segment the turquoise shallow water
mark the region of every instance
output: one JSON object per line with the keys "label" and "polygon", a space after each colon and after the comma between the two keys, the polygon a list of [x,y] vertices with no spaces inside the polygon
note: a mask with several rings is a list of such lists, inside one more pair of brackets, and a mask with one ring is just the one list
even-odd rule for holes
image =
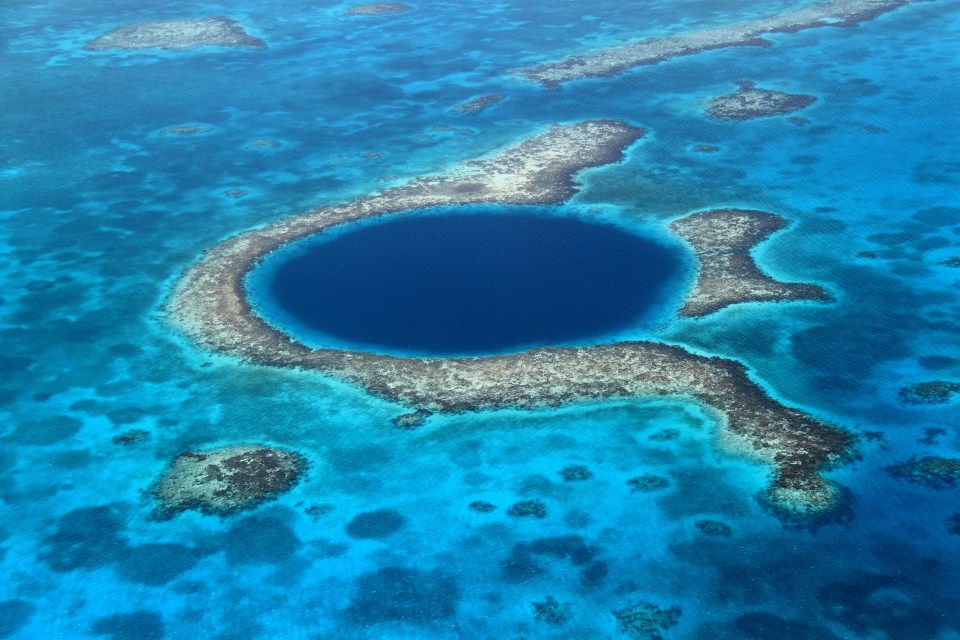
{"label": "turquoise shallow water", "polygon": [[[502,72],[606,43],[772,13],[791,3],[654,2],[627,12],[619,2],[538,5],[420,2],[407,14],[363,20],[343,18],[344,3],[310,7],[284,1],[133,6],[126,3],[7,3],[0,50],[3,145],[0,161],[0,333],[3,337],[0,450],[0,638],[619,638],[611,611],[642,601],[683,610],[664,638],[841,638],[948,639],[960,637],[957,542],[947,518],[960,511],[957,488],[936,490],[895,479],[883,469],[918,455],[958,456],[957,403],[909,406],[896,399],[900,386],[931,380],[960,380],[958,269],[941,263],[960,254],[956,108],[960,15],[954,2],[917,3],[852,29],[822,29],[774,36],[775,47],[719,50],[549,92]],[[663,230],[667,221],[690,211],[724,205],[766,209],[794,223],[754,252],[763,267],[781,278],[819,283],[836,297],[835,303],[745,304],[702,318],[622,331],[617,339],[654,337],[702,353],[740,359],[771,396],[870,437],[861,443],[860,459],[831,473],[852,498],[846,520],[811,531],[785,527],[756,502],[770,469],[721,450],[713,416],[693,404],[641,399],[539,410],[432,416],[418,431],[401,431],[389,421],[404,409],[322,376],[246,366],[196,350],[162,322],[161,305],[175,277],[206,249],[232,233],[328,202],[342,201],[508,144],[550,122],[621,118],[649,130],[621,164],[583,172],[573,205],[601,218]],[[146,489],[179,451],[252,441],[292,447],[309,457],[310,473],[292,492],[258,510],[224,520],[188,512],[168,522],[152,522]],[[131,22],[215,14],[234,16],[269,44],[264,52],[90,53],[82,45],[111,27]],[[705,102],[741,81],[818,96],[799,124],[780,118],[721,124],[703,118]],[[475,116],[455,115],[451,105],[491,91],[505,93],[504,101]],[[569,606],[566,625],[537,620],[533,605],[550,595]],[[548,508],[544,519],[510,518],[509,505],[535,498]],[[626,480],[649,472],[669,480],[661,492],[631,492]],[[377,512],[385,524],[374,537],[358,536],[355,517]],[[559,470],[581,464],[594,474],[588,481],[563,482]],[[730,536],[707,536],[695,523],[708,518],[730,526]],[[133,428],[149,432],[147,440],[121,447],[110,439]],[[203,125],[203,135],[166,135],[176,125]],[[476,499],[499,507],[486,515],[467,508]],[[331,505],[327,515],[309,516],[311,505]],[[718,145],[717,153],[697,153],[696,144]]]}

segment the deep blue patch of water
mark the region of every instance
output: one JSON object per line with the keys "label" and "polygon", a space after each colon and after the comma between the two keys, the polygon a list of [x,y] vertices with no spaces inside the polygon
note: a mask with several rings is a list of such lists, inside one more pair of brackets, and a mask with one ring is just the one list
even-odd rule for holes
{"label": "deep blue patch of water", "polygon": [[406,215],[355,226],[343,232],[311,238],[263,263],[262,286],[253,286],[255,304],[272,323],[312,344],[330,343],[330,337],[361,349],[429,355],[475,354],[584,341],[660,318],[667,302],[676,298],[688,260],[679,245],[576,216],[556,215],[547,208],[516,207],[439,209],[430,215]]}

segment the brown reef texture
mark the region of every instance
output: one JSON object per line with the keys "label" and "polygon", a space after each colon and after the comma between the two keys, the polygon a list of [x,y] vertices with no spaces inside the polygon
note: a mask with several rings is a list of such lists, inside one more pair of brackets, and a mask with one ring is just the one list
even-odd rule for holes
{"label": "brown reef texture", "polygon": [[719,96],[711,100],[706,110],[708,116],[715,119],[739,121],[762,117],[787,114],[809,106],[816,100],[815,96],[803,94],[794,94],[755,87],[753,82],[739,82],[739,89],[731,93]]}
{"label": "brown reef texture", "polygon": [[111,49],[132,50],[156,48],[172,50],[186,50],[204,46],[220,46],[242,48],[265,49],[266,45],[263,41],[246,33],[236,21],[222,16],[211,16],[202,18],[139,23],[118,28],[110,31],[106,34],[93,40],[86,45],[87,50],[107,50]]}
{"label": "brown reef texture", "polygon": [[186,510],[196,510],[209,515],[226,516],[255,507],[273,499],[292,488],[299,480],[307,466],[305,458],[297,452],[261,445],[236,445],[220,449],[201,451],[188,451],[178,455],[150,490],[158,504],[152,515],[157,519],[169,519]]}
{"label": "brown reef texture", "polygon": [[703,316],[733,304],[747,301],[830,300],[830,296],[821,287],[810,284],[780,282],[763,273],[757,266],[750,254],[751,248],[787,225],[787,221],[776,215],[760,211],[736,209],[719,209],[690,215],[675,221],[669,225],[672,231],[692,246],[699,262],[698,274],[693,288],[680,311],[681,315],[691,317]]}
{"label": "brown reef texture", "polygon": [[401,13],[411,10],[413,8],[405,3],[389,2],[383,3],[371,3],[353,6],[348,9],[346,14],[351,16],[360,15],[381,15]]}
{"label": "brown reef texture", "polygon": [[503,100],[504,95],[500,93],[493,93],[484,95],[465,101],[454,106],[453,111],[460,114],[471,114],[478,113]]}
{"label": "brown reef texture", "polygon": [[[254,313],[245,296],[244,277],[266,254],[294,240],[355,220],[432,206],[485,202],[524,204],[561,202],[574,193],[573,175],[581,169],[620,160],[623,150],[643,135],[642,129],[617,121],[588,121],[566,125],[555,125],[493,155],[465,163],[441,175],[418,178],[405,185],[345,204],[319,209],[234,236],[209,250],[200,261],[183,273],[166,305],[169,320],[202,347],[256,364],[321,371],[356,384],[374,394],[420,409],[454,412],[504,407],[554,406],[571,401],[639,396],[672,396],[692,398],[713,409],[720,422],[726,445],[772,464],[775,477],[766,497],[783,512],[799,514],[829,511],[835,505],[838,491],[820,472],[847,456],[853,436],[771,399],[748,375],[744,366],[732,360],[695,355],[679,347],[650,342],[626,342],[586,347],[541,348],[515,354],[465,358],[410,358],[355,351],[310,348],[271,327]],[[688,228],[687,241],[705,251],[701,263],[721,244],[710,239],[731,224],[729,211],[712,216],[704,213],[697,219],[713,231],[700,236]],[[731,264],[754,267],[745,251],[770,230],[733,224],[733,244],[744,250],[742,261],[730,257]],[[768,214],[741,216],[738,211],[732,222],[759,220],[782,226],[782,220]],[[733,298],[719,291],[706,295],[732,302]],[[711,228],[710,220],[723,223]]]}
{"label": "brown reef texture", "polygon": [[565,82],[586,77],[609,77],[639,66],[653,64],[680,56],[692,55],[705,51],[736,46],[770,46],[772,42],[761,37],[768,34],[787,33],[824,26],[853,26],[918,0],[832,0],[813,4],[778,15],[719,26],[715,28],[670,36],[649,38],[623,45],[572,56],[559,61],[507,72],[550,87],[556,87]]}

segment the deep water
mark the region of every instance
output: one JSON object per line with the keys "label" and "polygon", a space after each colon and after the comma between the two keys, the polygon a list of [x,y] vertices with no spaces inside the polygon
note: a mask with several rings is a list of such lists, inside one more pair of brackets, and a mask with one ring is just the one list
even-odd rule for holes
{"label": "deep water", "polygon": [[[0,279],[0,638],[102,638],[563,639],[624,638],[610,612],[641,602],[683,611],[664,639],[957,640],[960,636],[959,487],[933,488],[894,477],[885,470],[917,456],[960,457],[958,403],[904,404],[898,389],[927,380],[960,381],[960,268],[960,183],[958,105],[960,9],[950,0],[914,3],[854,28],[826,28],[770,36],[773,46],[716,50],[550,91],[502,72],[605,44],[766,15],[797,4],[783,0],[654,0],[626,8],[621,0],[570,3],[417,1],[408,13],[368,18],[344,18],[348,3],[312,4],[282,0],[142,3],[9,0],[0,11]],[[605,339],[653,339],[744,362],[752,378],[777,399],[861,435],[857,459],[828,473],[850,496],[844,519],[812,529],[786,526],[757,502],[771,469],[726,451],[715,416],[694,404],[670,397],[428,417],[419,429],[401,430],[390,419],[409,410],[322,375],[245,365],[192,346],[164,321],[163,302],[178,274],[226,236],[323,204],[348,200],[489,152],[556,121],[621,118],[648,130],[621,163],[583,171],[571,207],[583,216],[662,237],[670,220],[694,210],[734,205],[773,211],[793,224],[753,251],[758,263],[780,278],[821,284],[835,296],[832,303],[744,304],[698,319],[679,319],[666,300],[662,318],[617,329]],[[259,509],[223,519],[191,512],[157,523],[146,489],[180,451],[257,441],[297,449],[310,460],[309,473],[295,489]],[[83,43],[120,24],[205,15],[231,15],[268,43],[266,51],[84,52]],[[818,98],[796,116],[716,123],[702,113],[711,97],[734,90],[737,81]],[[495,91],[506,98],[480,114],[459,115],[449,109],[463,100]],[[565,624],[552,624],[533,607],[551,595],[565,612]],[[512,504],[539,500],[544,518],[509,516]],[[634,491],[630,478],[661,477],[654,492]],[[181,137],[163,132],[177,125],[203,125],[203,133]],[[561,472],[572,465],[588,469],[587,479],[566,481]],[[724,523],[730,535],[705,534],[704,520]],[[134,429],[146,435],[125,445],[112,440]]]}
{"label": "deep water", "polygon": [[641,236],[619,228],[536,207],[447,208],[425,215],[403,216],[362,225],[328,237],[310,238],[267,259],[252,275],[252,299],[259,312],[278,327],[314,346],[339,346],[370,351],[434,356],[496,353],[538,346],[593,342],[607,334],[648,325],[671,312],[664,303],[679,301],[688,287],[685,254],[675,241]]}

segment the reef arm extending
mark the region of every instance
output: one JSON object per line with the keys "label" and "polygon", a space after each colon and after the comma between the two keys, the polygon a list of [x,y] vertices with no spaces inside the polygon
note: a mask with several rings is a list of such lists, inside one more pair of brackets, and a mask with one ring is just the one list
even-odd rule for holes
{"label": "reef arm extending", "polygon": [[824,26],[854,26],[917,0],[834,0],[814,4],[778,15],[725,25],[710,29],[671,36],[648,38],[623,45],[572,56],[553,62],[507,72],[554,88],[565,82],[587,77],[609,77],[639,66],[653,64],[676,57],[696,54],[705,51],[736,46],[768,46],[773,44],[760,36],[777,33],[786,33]]}
{"label": "reef arm extending", "polygon": [[718,209],[686,216],[671,223],[671,230],[690,244],[698,258],[699,268],[694,287],[680,310],[681,315],[691,317],[703,316],[733,304],[746,301],[831,300],[831,296],[822,288],[814,284],[780,282],[761,272],[749,252],[754,246],[788,224],[786,220],[776,215],[761,211],[737,209]]}
{"label": "reef arm extending", "polygon": [[[583,400],[638,396],[676,396],[694,399],[716,411],[727,444],[773,465],[775,478],[766,496],[780,512],[803,515],[828,512],[837,505],[838,489],[820,473],[848,455],[854,437],[772,399],[749,378],[743,365],[732,360],[695,355],[681,348],[650,342],[628,342],[582,347],[536,349],[516,354],[466,358],[410,358],[363,352],[307,347],[263,321],[248,304],[243,278],[264,256],[291,241],[351,221],[431,206],[481,202],[524,203],[560,203],[574,192],[573,176],[580,169],[619,160],[624,149],[642,135],[642,131],[623,122],[595,121],[552,127],[494,155],[465,163],[443,175],[423,178],[344,205],[326,207],[241,233],[215,246],[181,276],[165,306],[169,321],[202,347],[255,364],[319,371],[356,384],[374,394],[418,408],[450,412],[481,410],[502,407],[534,407]],[[753,234],[739,232],[745,251],[770,232],[762,227]],[[700,256],[702,262],[715,254],[707,252]]]}

